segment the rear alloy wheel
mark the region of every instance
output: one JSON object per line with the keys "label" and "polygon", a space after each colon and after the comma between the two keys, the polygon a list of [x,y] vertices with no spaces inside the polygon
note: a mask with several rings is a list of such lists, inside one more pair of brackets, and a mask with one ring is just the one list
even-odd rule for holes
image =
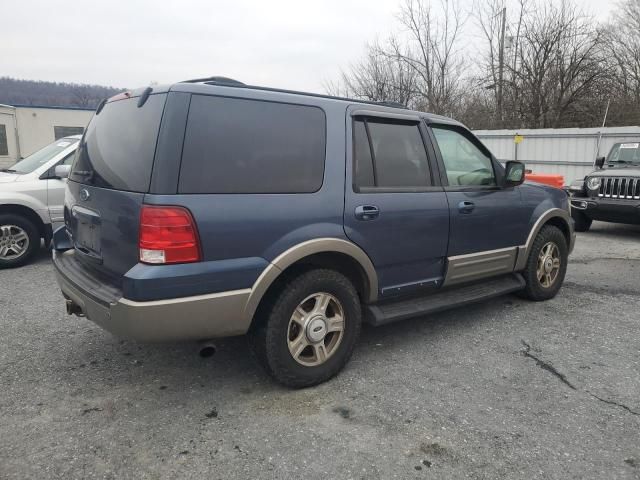
{"label": "rear alloy wheel", "polygon": [[349,359],[359,336],[361,324],[361,311],[359,297],[350,281],[340,273],[330,270],[319,269],[305,272],[294,277],[282,285],[256,320],[258,325],[251,331],[251,343],[258,360],[271,376],[284,385],[296,388],[312,386],[327,380],[337,374]]}
{"label": "rear alloy wheel", "polygon": [[11,214],[4,214],[0,216],[0,268],[7,268],[20,266],[27,262],[32,255],[34,254],[40,243],[40,237],[36,227],[28,220],[22,217]]}
{"label": "rear alloy wheel", "polygon": [[321,292],[310,295],[301,302],[295,310],[289,322],[287,337],[289,350],[293,358],[302,365],[311,367],[323,364],[338,350],[344,335],[344,311],[340,302],[331,294]]}
{"label": "rear alloy wheel", "polygon": [[535,301],[547,300],[555,297],[561,287],[565,277],[568,259],[568,248],[566,239],[561,231],[556,226],[546,225],[539,232],[533,244],[523,276],[526,282],[526,287],[523,293],[525,297]]}

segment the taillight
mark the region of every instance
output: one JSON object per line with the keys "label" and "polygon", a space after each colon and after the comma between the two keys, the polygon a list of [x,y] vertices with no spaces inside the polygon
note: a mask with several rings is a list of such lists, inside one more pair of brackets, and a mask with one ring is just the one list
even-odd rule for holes
{"label": "taillight", "polygon": [[199,240],[195,222],[189,211],[185,208],[174,206],[155,206],[143,205],[140,218],[139,239],[139,257],[141,262],[153,264],[163,264],[197,262],[201,260]]}

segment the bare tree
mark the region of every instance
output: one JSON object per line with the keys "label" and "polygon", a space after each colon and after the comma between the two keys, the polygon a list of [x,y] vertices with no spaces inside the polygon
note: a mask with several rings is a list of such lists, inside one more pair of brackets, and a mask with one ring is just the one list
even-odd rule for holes
{"label": "bare tree", "polygon": [[96,97],[94,92],[90,85],[78,85],[73,88],[72,92],[73,98],[73,105],[85,108],[88,107],[94,106]]}
{"label": "bare tree", "polygon": [[559,4],[549,1],[541,5],[532,13],[523,19],[521,45],[518,52],[518,66],[514,72],[514,83],[519,92],[519,114],[526,126],[534,128],[556,127],[565,124],[579,123],[579,116],[584,114],[584,103],[588,101],[604,73],[600,51],[601,36],[592,19],[580,13],[574,3],[569,0],[561,0]]}
{"label": "bare tree", "polygon": [[466,17],[457,0],[438,0],[439,11],[434,10],[431,2],[424,0],[405,0],[398,18],[405,30],[402,35],[394,36],[389,41],[390,48],[386,54],[408,65],[418,78],[417,85],[420,107],[435,113],[452,114],[459,105],[463,67],[463,58],[459,49],[460,33]]}
{"label": "bare tree", "polygon": [[476,0],[473,10],[473,16],[484,40],[480,46],[476,63],[479,67],[478,86],[487,90],[493,98],[493,106],[487,105],[489,116],[485,121],[485,125],[500,128],[517,122],[516,114],[518,98],[517,84],[515,80],[518,53],[521,42],[522,25],[529,0],[517,0],[518,8],[508,9],[506,0]]}
{"label": "bare tree", "polygon": [[398,18],[399,28],[386,43],[369,46],[366,56],[343,75],[336,87],[344,94],[368,99],[398,101],[414,108],[456,117],[474,128],[537,128],[599,125],[609,99],[611,103],[609,124],[640,124],[640,0],[621,0],[612,21],[603,26],[581,12],[574,0],[475,0],[473,12],[482,40],[477,43],[477,54],[463,52],[461,41],[470,39],[471,35],[465,26],[466,14],[456,0],[404,0]]}
{"label": "bare tree", "polygon": [[385,44],[377,42],[368,46],[363,60],[351,66],[347,72],[343,71],[338,82],[325,84],[325,89],[331,93],[378,101],[392,101],[418,109],[444,114],[453,115],[461,108],[463,68],[464,64],[463,57],[459,48],[460,35],[465,16],[457,0],[438,0],[436,9],[429,0],[405,0],[397,17],[402,30],[390,36]]}
{"label": "bare tree", "polygon": [[609,23],[603,27],[603,49],[607,58],[608,86],[608,96],[612,101],[611,119],[616,123],[627,124],[640,122],[640,0],[626,0],[620,2]]}
{"label": "bare tree", "polygon": [[111,96],[123,90],[97,85],[21,80],[8,77],[0,77],[0,104],[4,103],[14,105],[63,106],[71,106],[93,108],[104,98]]}
{"label": "bare tree", "polygon": [[385,54],[385,48],[376,43],[367,46],[365,58],[356,64],[352,65],[348,71],[342,71],[340,81],[336,83],[325,84],[325,89],[331,94],[350,97],[372,101],[399,103],[406,106],[414,106],[417,92],[416,87],[417,80],[416,73],[405,63],[394,57]]}

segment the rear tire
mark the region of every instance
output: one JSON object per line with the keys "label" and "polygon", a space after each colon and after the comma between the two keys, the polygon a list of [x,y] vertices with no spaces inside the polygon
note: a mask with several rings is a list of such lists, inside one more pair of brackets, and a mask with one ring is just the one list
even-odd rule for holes
{"label": "rear tire", "polygon": [[556,296],[560,289],[565,277],[568,259],[568,248],[566,238],[560,229],[551,225],[545,225],[535,238],[523,275],[527,285],[521,295],[533,301],[542,301],[550,299]]}
{"label": "rear tire", "polygon": [[272,377],[283,385],[294,388],[309,387],[323,382],[335,376],[344,366],[350,358],[360,333],[361,323],[361,310],[359,297],[351,282],[343,275],[332,270],[318,269],[300,274],[283,283],[279,290],[261,310],[262,318],[256,318],[257,325],[250,334],[251,346],[259,362]]}
{"label": "rear tire", "polygon": [[40,245],[40,235],[36,226],[28,219],[19,215],[13,214],[0,214],[0,269],[18,267],[23,265],[31,259],[38,249]]}
{"label": "rear tire", "polygon": [[583,212],[574,210],[572,212],[572,216],[575,222],[575,231],[580,232],[587,232],[590,228],[592,224],[592,219],[586,216]]}

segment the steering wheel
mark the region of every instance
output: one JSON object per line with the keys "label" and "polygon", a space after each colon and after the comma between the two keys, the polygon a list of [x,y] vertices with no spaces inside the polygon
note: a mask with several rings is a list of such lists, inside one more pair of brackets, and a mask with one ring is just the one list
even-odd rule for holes
{"label": "steering wheel", "polygon": [[[463,174],[459,176],[457,180],[459,185],[474,185],[478,184],[482,185],[487,179],[487,177],[480,177],[480,183],[474,183],[473,180],[477,180],[480,174],[489,174],[492,172],[487,168],[480,168]],[[465,181],[465,177],[471,177],[469,182]]]}

